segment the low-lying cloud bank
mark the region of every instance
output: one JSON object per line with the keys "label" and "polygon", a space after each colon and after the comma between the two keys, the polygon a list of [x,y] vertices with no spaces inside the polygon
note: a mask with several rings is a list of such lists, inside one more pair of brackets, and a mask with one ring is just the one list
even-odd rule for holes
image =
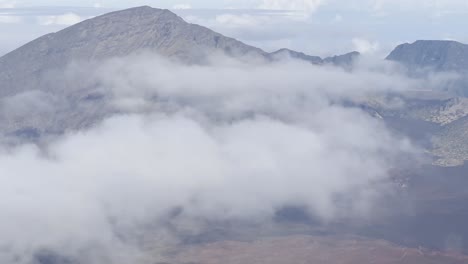
{"label": "low-lying cloud bank", "polygon": [[[277,210],[289,205],[302,206],[323,221],[330,221],[344,216],[369,217],[381,193],[390,192],[389,170],[397,165],[401,156],[416,153],[409,141],[392,135],[381,121],[360,109],[343,106],[343,102],[364,100],[367,96],[419,87],[422,83],[402,77],[391,67],[362,65],[352,73],[334,67],[319,67],[292,61],[275,64],[245,63],[217,56],[207,65],[185,65],[153,55],[144,54],[91,65],[75,64],[59,75],[48,75],[48,89],[2,100],[3,111],[14,113],[18,101],[50,96],[45,105],[37,104],[34,109],[22,108],[11,127],[32,126],[43,132],[46,128],[66,124],[79,129],[81,122],[88,124],[81,130],[74,130],[43,141],[39,145],[29,144],[3,148],[0,154],[0,235],[0,263],[42,263],[41,258],[53,258],[47,252],[58,252],[65,257],[75,258],[81,263],[143,263],[148,256],[141,252],[140,233],[164,233],[165,223],[196,230],[198,221],[228,221],[235,220],[255,222],[270,221]],[[94,120],[88,112],[84,121],[79,115],[88,110],[101,118]],[[46,119],[33,113],[49,113]]]}

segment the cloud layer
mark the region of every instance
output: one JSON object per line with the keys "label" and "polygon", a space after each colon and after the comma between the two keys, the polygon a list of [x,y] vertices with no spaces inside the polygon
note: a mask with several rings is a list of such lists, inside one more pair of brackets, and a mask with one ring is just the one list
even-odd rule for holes
{"label": "cloud layer", "polygon": [[[65,75],[68,83],[84,84],[76,81],[87,77],[89,82],[98,84],[91,92],[103,94],[96,103],[112,109],[103,120],[86,129],[67,133],[36,145],[4,146],[0,154],[0,210],[4,216],[0,222],[1,244],[0,261],[7,263],[27,263],[44,255],[57,254],[89,263],[142,263],[146,256],[136,241],[141,238],[141,233],[153,234],[167,247],[172,242],[164,240],[167,222],[181,230],[200,233],[200,221],[229,221],[268,222],[283,206],[303,206],[311,214],[326,222],[345,216],[358,218],[369,217],[380,195],[392,190],[388,171],[397,164],[399,157],[414,152],[408,140],[393,136],[380,120],[357,108],[342,106],[341,102],[349,100],[359,101],[362,97],[412,85],[407,79],[398,75],[390,76],[386,70],[373,71],[371,67],[362,67],[353,74],[337,68],[319,67],[293,61],[271,64],[245,63],[222,57],[213,57],[208,65],[184,65],[149,53],[112,60],[101,64],[70,66]],[[20,119],[33,117],[38,108],[51,112],[48,119],[53,119],[58,96],[51,87],[51,105],[38,105],[34,110],[26,109]],[[29,101],[43,97],[44,91],[4,100]],[[78,86],[69,94],[80,97],[91,91]],[[59,77],[54,88],[63,89]],[[71,111],[68,119],[72,121],[77,112]]]}

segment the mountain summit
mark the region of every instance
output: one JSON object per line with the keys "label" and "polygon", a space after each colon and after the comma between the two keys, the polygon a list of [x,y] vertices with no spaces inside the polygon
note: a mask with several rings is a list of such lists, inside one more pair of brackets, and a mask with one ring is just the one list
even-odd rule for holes
{"label": "mountain summit", "polygon": [[226,37],[207,28],[197,25],[188,23],[171,11],[143,6],[110,13],[87,20],[67,28],[61,31],[43,36],[23,46],[0,58],[0,82],[2,86],[0,96],[11,95],[28,89],[33,85],[37,85],[34,79],[40,75],[46,70],[63,67],[74,60],[90,61],[128,55],[138,50],[150,50],[169,57],[176,57],[191,62],[195,62],[212,53],[218,51],[233,56],[254,56],[267,57],[266,53],[260,49],[250,46],[231,38]]}
{"label": "mountain summit", "polygon": [[468,71],[468,45],[454,41],[432,40],[419,40],[411,44],[406,43],[396,47],[386,59],[389,60],[399,62],[407,66],[411,70],[422,68],[430,68],[439,71]]}

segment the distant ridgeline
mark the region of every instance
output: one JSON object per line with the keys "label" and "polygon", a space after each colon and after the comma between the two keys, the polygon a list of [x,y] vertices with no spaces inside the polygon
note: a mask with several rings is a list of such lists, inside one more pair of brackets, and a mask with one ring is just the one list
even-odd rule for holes
{"label": "distant ridgeline", "polygon": [[171,11],[143,6],[110,13],[83,21],[58,32],[43,36],[11,52],[0,58],[0,97],[9,96],[33,89],[50,89],[50,83],[42,84],[42,76],[51,70],[60,69],[75,60],[84,61],[92,61],[129,55],[139,51],[153,51],[163,56],[176,58],[189,63],[202,63],[211,53],[223,53],[228,56],[239,58],[250,58],[263,60],[267,62],[275,61],[285,56],[302,60],[315,64],[330,64],[348,67],[359,54],[355,52],[323,59],[298,52],[284,49],[271,53],[266,52],[260,49],[243,43],[235,39],[224,36],[205,27],[188,23]]}

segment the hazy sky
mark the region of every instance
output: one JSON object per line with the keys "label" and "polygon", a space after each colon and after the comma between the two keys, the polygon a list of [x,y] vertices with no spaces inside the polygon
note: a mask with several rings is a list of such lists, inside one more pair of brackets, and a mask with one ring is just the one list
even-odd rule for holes
{"label": "hazy sky", "polygon": [[356,50],[384,57],[395,45],[420,39],[452,39],[468,43],[463,24],[468,13],[468,0],[346,0],[195,0],[80,0],[0,0],[0,54],[7,52],[30,40],[47,33],[56,31],[77,22],[112,10],[143,5],[172,9],[190,22],[204,25],[225,34],[270,51],[285,47],[323,56]]}

